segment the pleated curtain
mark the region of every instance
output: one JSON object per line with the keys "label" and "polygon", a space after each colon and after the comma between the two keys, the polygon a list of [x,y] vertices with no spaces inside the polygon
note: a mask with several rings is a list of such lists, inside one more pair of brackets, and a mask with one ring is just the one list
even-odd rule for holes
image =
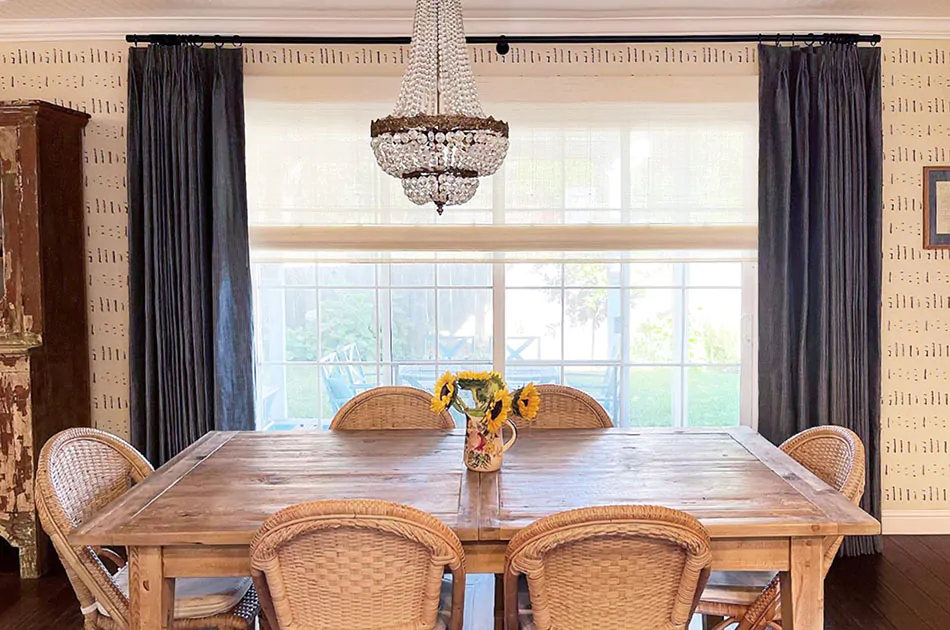
{"label": "pleated curtain", "polygon": [[162,464],[210,430],[241,430],[254,428],[251,300],[246,193],[242,51],[233,49],[204,49],[192,46],[152,46],[130,49],[129,75],[128,178],[129,200],[131,432],[133,442],[154,465]]}
{"label": "pleated curtain", "polygon": [[[759,431],[776,444],[809,427],[831,424],[852,428],[863,440],[868,454],[867,488],[861,506],[878,519],[881,515],[880,432],[880,357],[882,161],[881,49],[844,44],[801,48],[760,46],[759,299]],[[880,537],[847,538],[843,548],[847,556],[880,552]]]}

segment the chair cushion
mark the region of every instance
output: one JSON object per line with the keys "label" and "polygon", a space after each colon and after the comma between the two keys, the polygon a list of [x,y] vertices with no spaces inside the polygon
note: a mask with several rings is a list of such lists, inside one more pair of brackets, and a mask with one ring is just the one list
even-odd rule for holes
{"label": "chair cushion", "polygon": [[751,605],[761,594],[775,576],[775,572],[759,571],[755,572],[731,571],[715,571],[710,574],[709,580],[702,596],[702,600],[713,602],[746,606]]}
{"label": "chair cushion", "polygon": [[[239,603],[251,588],[252,582],[251,577],[238,577],[236,578],[181,578],[176,580],[174,618],[179,619],[194,619],[228,613]],[[129,594],[129,583],[128,568],[124,567],[112,577],[116,585],[127,598]],[[108,613],[102,605],[97,603],[99,613],[108,617]]]}

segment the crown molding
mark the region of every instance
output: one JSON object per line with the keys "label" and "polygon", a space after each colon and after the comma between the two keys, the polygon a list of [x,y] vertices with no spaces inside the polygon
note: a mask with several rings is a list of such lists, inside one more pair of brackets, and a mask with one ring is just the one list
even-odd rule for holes
{"label": "crown molding", "polygon": [[[876,33],[888,38],[950,39],[950,18],[850,16],[712,17],[629,17],[606,12],[560,11],[546,12],[544,16],[514,13],[490,16],[473,11],[466,16],[466,31],[472,35],[518,34],[523,35],[649,35],[779,33],[843,32]],[[0,41],[118,40],[130,33],[185,33],[245,35],[304,36],[377,36],[410,35],[413,17],[406,13],[350,12],[344,15],[295,17],[161,17],[50,19],[0,19]]]}

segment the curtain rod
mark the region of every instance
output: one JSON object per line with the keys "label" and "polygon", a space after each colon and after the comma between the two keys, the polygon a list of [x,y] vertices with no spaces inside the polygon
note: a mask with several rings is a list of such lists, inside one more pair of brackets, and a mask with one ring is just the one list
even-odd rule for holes
{"label": "curtain rod", "polygon": [[[762,34],[655,35],[523,35],[467,36],[466,43],[480,45],[495,45],[498,54],[507,54],[511,44],[667,44],[690,43],[787,43],[795,44],[858,43],[878,44],[881,40],[880,34],[867,35],[843,33],[802,34]],[[409,45],[410,37],[398,36],[368,37],[362,36],[250,36],[228,35],[166,34],[131,34],[126,36],[126,41],[134,44],[181,45],[185,44],[252,45]]]}

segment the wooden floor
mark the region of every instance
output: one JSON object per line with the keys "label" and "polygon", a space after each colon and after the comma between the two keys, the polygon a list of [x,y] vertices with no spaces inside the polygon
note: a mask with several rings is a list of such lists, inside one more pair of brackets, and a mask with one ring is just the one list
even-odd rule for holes
{"label": "wooden floor", "polygon": [[[826,629],[834,630],[950,630],[950,537],[887,537],[884,556],[837,560],[826,582]],[[13,572],[11,553],[0,553],[0,630],[81,630],[82,622],[78,605],[65,577],[59,574],[36,581],[21,583]],[[478,597],[479,601],[491,602],[490,590]],[[478,630],[484,626],[473,617],[471,627]]]}

